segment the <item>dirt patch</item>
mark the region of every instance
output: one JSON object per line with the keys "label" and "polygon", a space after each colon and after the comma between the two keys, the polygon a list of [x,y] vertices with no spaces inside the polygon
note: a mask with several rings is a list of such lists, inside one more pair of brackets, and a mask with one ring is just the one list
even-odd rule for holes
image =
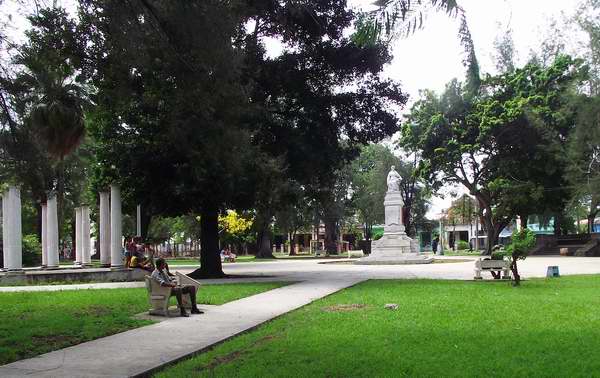
{"label": "dirt patch", "polygon": [[86,307],[75,313],[78,316],[89,316],[100,317],[105,316],[111,314],[111,309],[103,306],[97,305],[92,305],[87,307]]}
{"label": "dirt patch", "polygon": [[348,312],[357,310],[362,309],[367,307],[367,305],[363,304],[340,304],[331,306],[324,307],[323,306],[322,311],[329,312]]}
{"label": "dirt patch", "polygon": [[65,335],[35,335],[31,337],[34,345],[57,345],[59,346],[69,344],[76,344],[80,342],[79,338],[73,336]]}
{"label": "dirt patch", "polygon": [[221,365],[229,363],[252,351],[256,347],[264,344],[281,336],[278,335],[267,335],[257,340],[248,346],[246,349],[234,351],[226,355],[217,357],[212,360],[208,365],[201,366],[198,370],[200,371],[208,369],[212,370]]}

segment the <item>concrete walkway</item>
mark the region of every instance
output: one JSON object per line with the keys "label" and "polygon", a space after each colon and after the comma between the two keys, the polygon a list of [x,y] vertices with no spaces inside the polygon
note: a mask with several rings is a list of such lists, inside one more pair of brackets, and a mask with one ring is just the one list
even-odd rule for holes
{"label": "concrete walkway", "polygon": [[143,374],[158,368],[166,363],[178,360],[238,334],[253,328],[269,320],[310,303],[315,300],[323,297],[355,284],[363,280],[354,278],[333,280],[325,279],[303,282],[276,289],[222,305],[205,309],[205,314],[184,318],[178,317],[156,324],[132,330],[42,355],[34,358],[19,361],[0,367],[0,377],[128,377]]}
{"label": "concrete walkway", "polygon": [[[221,306],[207,307],[205,314],[184,318],[172,318],[162,322],[49,353],[30,359],[19,361],[0,367],[0,377],[20,377],[25,376],[48,377],[123,377],[144,374],[165,364],[185,357],[261,324],[269,320],[360,282],[369,279],[400,279],[415,278],[438,279],[473,279],[473,258],[468,261],[420,265],[370,266],[346,264],[319,264],[326,261],[310,260],[239,264],[225,264],[224,269],[227,274],[248,275],[252,277],[223,280],[204,280],[205,283],[254,282],[261,280],[301,282],[228,303]],[[600,258],[550,257],[531,257],[518,264],[523,278],[544,277],[548,266],[559,265],[561,275],[576,274],[600,274]],[[89,288],[123,287],[123,283],[106,284],[68,285]],[[8,287],[3,289],[33,289],[37,291],[40,287]],[[165,340],[173,340],[172,344],[164,345],[159,343]],[[50,290],[60,290],[66,287],[49,286]],[[464,259],[448,257],[447,260]],[[186,269],[176,268],[185,273]]]}

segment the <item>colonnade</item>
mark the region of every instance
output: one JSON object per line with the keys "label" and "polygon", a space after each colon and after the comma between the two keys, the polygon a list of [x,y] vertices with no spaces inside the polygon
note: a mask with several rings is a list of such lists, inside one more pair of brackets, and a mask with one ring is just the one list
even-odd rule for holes
{"label": "colonnade", "polygon": [[[100,192],[99,228],[100,261],[102,266],[120,269],[124,267],[122,252],[122,216],[120,187],[112,185],[109,192]],[[0,195],[2,195],[3,265],[5,270],[12,272],[22,271],[22,233],[20,188],[11,186]],[[42,267],[46,269],[59,269],[59,243],[57,198],[55,194],[50,194],[46,203],[41,205],[41,225]],[[75,209],[75,267],[86,267],[91,265],[92,246],[91,241],[90,206],[80,206]]]}

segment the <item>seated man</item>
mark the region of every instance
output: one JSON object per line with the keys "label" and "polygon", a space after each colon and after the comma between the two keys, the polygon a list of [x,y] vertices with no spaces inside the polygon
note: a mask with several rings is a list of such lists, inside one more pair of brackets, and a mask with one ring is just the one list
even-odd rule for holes
{"label": "seated man", "polygon": [[196,287],[189,285],[183,286],[179,286],[171,280],[165,269],[166,263],[164,259],[160,258],[156,260],[156,269],[152,273],[151,277],[161,284],[161,286],[165,286],[172,287],[171,295],[175,295],[178,303],[178,307],[180,308],[181,316],[187,317],[189,316],[183,306],[182,299],[182,294],[189,294],[192,303],[191,314],[202,314],[203,312],[197,308],[196,299]]}

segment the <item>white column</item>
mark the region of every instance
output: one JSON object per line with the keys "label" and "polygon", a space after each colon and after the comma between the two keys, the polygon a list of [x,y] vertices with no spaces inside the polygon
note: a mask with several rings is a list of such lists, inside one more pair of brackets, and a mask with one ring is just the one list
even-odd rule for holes
{"label": "white column", "polygon": [[111,201],[110,199],[111,215],[111,267],[115,267],[119,268],[124,266],[122,251],[122,218],[121,199],[120,188],[116,185],[111,185]]}
{"label": "white column", "polygon": [[74,265],[81,265],[82,263],[83,240],[82,237],[82,208],[78,206],[75,210],[75,220],[76,218],[75,227],[75,258]]}
{"label": "white column", "polygon": [[17,187],[11,186],[9,189],[8,201],[9,207],[9,220],[10,224],[9,229],[10,236],[9,237],[8,253],[10,257],[8,263],[5,267],[10,271],[15,271],[22,270],[22,234],[21,211],[21,202],[20,191]]}
{"label": "white column", "polygon": [[91,246],[90,213],[89,206],[85,206],[80,208],[81,215],[82,221],[82,250],[81,259],[82,265],[86,266],[91,266]]}
{"label": "white column", "polygon": [[46,237],[47,241],[47,268],[59,268],[59,238],[58,225],[57,202],[56,194],[48,198],[47,205],[47,233]]}
{"label": "white column", "polygon": [[137,205],[136,210],[136,236],[141,236],[141,205]]}
{"label": "white column", "polygon": [[42,267],[46,267],[47,265],[48,254],[47,241],[47,204],[43,203],[45,204],[41,204],[41,218],[42,216],[41,225],[41,234],[42,254]]}
{"label": "white column", "polygon": [[6,270],[10,264],[10,260],[11,254],[7,252],[9,251],[10,239],[11,234],[10,229],[10,193],[7,189],[6,191],[2,193],[2,215],[3,237],[3,266]]}
{"label": "white column", "polygon": [[111,250],[110,227],[110,192],[100,192],[99,236],[100,250],[100,261],[102,266],[110,266],[111,258]]}

